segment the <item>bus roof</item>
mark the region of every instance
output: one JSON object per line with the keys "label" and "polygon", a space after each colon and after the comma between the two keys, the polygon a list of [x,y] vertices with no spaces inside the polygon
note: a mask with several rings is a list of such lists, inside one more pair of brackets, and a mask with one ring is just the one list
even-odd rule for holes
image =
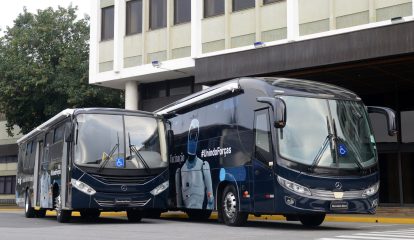
{"label": "bus roof", "polygon": [[107,113],[118,114],[128,114],[142,116],[160,117],[153,113],[149,112],[134,110],[130,110],[114,108],[77,108],[73,109],[66,109],[60,112],[53,117],[48,120],[34,129],[30,132],[17,140],[17,145],[32,137],[38,134],[57,123],[70,116],[79,114],[88,113],[103,114]]}
{"label": "bus roof", "polygon": [[347,89],[339,87],[334,85],[318,82],[306,80],[285,78],[267,77],[258,78],[248,77],[243,78],[239,78],[227,81],[208,88],[199,92],[195,93],[166,106],[155,111],[155,113],[162,115],[168,115],[200,103],[206,101],[223,96],[223,95],[240,91],[246,88],[251,88],[260,89],[272,96],[279,94],[308,96],[309,97],[317,97],[334,98],[350,100],[360,100],[360,98],[353,92]]}

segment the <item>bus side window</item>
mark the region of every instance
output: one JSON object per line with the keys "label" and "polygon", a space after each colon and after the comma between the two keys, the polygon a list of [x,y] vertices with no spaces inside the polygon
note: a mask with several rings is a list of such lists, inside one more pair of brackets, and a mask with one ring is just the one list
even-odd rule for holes
{"label": "bus side window", "polygon": [[61,125],[54,130],[54,138],[53,143],[55,143],[63,140],[64,131],[65,125],[63,124]]}
{"label": "bus side window", "polygon": [[271,132],[270,125],[268,109],[264,109],[255,112],[255,155],[256,159],[265,163],[266,165],[273,160],[271,136]]}
{"label": "bus side window", "polygon": [[28,170],[30,165],[30,158],[32,147],[33,141],[31,141],[26,143],[25,153],[23,159],[23,169]]}

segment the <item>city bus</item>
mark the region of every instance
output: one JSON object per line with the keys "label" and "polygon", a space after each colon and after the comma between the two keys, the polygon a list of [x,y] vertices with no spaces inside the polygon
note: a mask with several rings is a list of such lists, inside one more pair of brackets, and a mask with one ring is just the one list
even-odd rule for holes
{"label": "city bus", "polygon": [[366,107],[358,96],[349,90],[328,84],[304,80],[277,78],[239,78],[211,87],[182,99],[156,111],[170,122],[173,133],[174,146],[169,156],[171,208],[186,212],[191,219],[208,219],[213,210],[217,210],[219,221],[231,226],[239,226],[247,222],[248,214],[261,215],[284,215],[287,220],[298,221],[307,226],[319,226],[324,220],[326,214],[375,213],[378,202],[379,178],[377,149],[368,114],[372,112],[384,114],[388,123],[388,133],[393,136],[396,132],[395,115],[391,109],[383,107]]}
{"label": "city bus", "polygon": [[18,140],[19,151],[16,190],[16,202],[20,207],[24,207],[25,216],[29,218],[36,217],[44,217],[47,210],[56,210],[57,222],[70,222],[72,211],[79,211],[82,218],[96,220],[103,211],[127,211],[128,221],[137,222],[146,214],[158,214],[167,208],[168,194],[165,190],[169,188],[167,141],[166,136],[167,130],[163,118],[148,112],[101,108],[86,108],[84,109],[66,109],[58,114]]}

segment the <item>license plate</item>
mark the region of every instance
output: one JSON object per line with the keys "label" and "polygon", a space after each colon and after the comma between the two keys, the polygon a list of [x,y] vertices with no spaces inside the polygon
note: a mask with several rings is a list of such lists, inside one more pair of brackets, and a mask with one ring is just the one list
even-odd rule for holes
{"label": "license plate", "polygon": [[348,202],[340,201],[333,201],[332,203],[331,201],[330,208],[332,210],[348,210]]}

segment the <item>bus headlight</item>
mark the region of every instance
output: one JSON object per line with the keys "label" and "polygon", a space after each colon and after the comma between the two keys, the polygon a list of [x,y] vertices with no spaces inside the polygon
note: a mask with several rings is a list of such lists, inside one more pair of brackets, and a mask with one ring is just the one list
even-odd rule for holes
{"label": "bus headlight", "polygon": [[364,190],[362,196],[365,197],[371,196],[377,193],[379,189],[379,182],[377,182],[377,183],[368,188]]}
{"label": "bus headlight", "polygon": [[169,186],[169,181],[167,181],[163,183],[158,186],[151,191],[150,193],[155,196],[161,193],[166,190]]}
{"label": "bus headlight", "polygon": [[311,196],[311,193],[309,189],[308,188],[293,182],[278,176],[277,179],[280,185],[285,188],[300,195],[306,195]]}
{"label": "bus headlight", "polygon": [[74,187],[80,191],[88,195],[93,195],[97,192],[95,190],[86,184],[80,181],[75,179],[71,179],[71,183],[73,187]]}

